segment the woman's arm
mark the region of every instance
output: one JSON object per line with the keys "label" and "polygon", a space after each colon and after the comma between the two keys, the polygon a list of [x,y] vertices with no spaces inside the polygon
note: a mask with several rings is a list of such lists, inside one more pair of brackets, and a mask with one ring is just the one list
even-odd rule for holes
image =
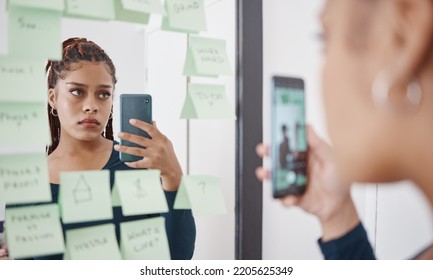
{"label": "woman's arm", "polygon": [[169,212],[161,214],[165,218],[166,230],[170,248],[171,258],[175,260],[184,260],[191,259],[193,255],[195,246],[196,232],[195,222],[192,214],[191,210],[179,210],[173,209],[174,202],[177,192],[165,192],[166,197],[169,208]]}

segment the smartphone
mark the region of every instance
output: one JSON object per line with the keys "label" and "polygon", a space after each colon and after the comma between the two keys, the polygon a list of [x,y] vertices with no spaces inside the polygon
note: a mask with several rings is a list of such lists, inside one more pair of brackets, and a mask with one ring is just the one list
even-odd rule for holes
{"label": "smartphone", "polygon": [[[129,122],[132,118],[136,119],[152,124],[152,99],[151,95],[147,94],[120,94],[120,131],[129,133],[149,138],[151,138],[148,133],[142,130],[131,125]],[[124,162],[128,162],[141,160],[143,158],[141,157],[120,152],[120,160]],[[133,147],[142,147],[134,143],[121,139],[119,144]]]}
{"label": "smartphone", "polygon": [[305,191],[307,180],[307,146],[305,116],[305,88],[303,79],[292,77],[273,76],[272,79],[271,125],[272,129],[271,142],[271,170],[273,195],[276,199],[290,194],[295,195],[302,195]]}

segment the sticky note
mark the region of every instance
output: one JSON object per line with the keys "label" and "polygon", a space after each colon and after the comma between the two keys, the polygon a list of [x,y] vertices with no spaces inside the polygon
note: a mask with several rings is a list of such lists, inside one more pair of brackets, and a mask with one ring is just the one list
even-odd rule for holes
{"label": "sticky note", "polygon": [[27,59],[18,59],[5,56],[0,56],[0,102],[10,101],[29,102],[47,102],[48,93],[47,92],[47,86],[45,76],[44,65],[41,60]]}
{"label": "sticky note", "polygon": [[56,204],[48,204],[42,205],[25,207],[9,208],[6,209],[6,231],[8,238],[9,253],[12,258],[28,258],[34,256],[44,256],[64,253],[64,242],[62,228],[60,223],[58,207]]}
{"label": "sticky note", "polygon": [[228,75],[232,74],[226,50],[225,40],[190,36],[186,60],[184,67],[184,75],[193,76],[209,76]]}
{"label": "sticky note", "polygon": [[167,12],[167,16],[163,16],[162,29],[163,30],[180,32],[193,33],[197,33],[200,31],[206,31],[206,21],[204,5],[204,0],[166,0],[165,4]]}
{"label": "sticky note", "polygon": [[112,187],[111,198],[111,202],[113,207],[120,207],[121,205],[121,203],[118,189],[114,183],[113,189]]}
{"label": "sticky note", "polygon": [[66,231],[66,245],[65,258],[73,260],[120,260],[121,256],[119,250],[115,233],[115,228],[114,224],[105,224],[101,225],[71,230]]}
{"label": "sticky note", "polygon": [[160,0],[121,0],[124,9],[132,11],[140,12],[145,13],[165,14],[164,8]]}
{"label": "sticky note", "polygon": [[101,20],[111,20],[115,18],[115,13],[114,2],[111,0],[91,0],[93,1],[85,0],[66,0],[66,6],[65,15],[69,17],[82,18],[94,19]]}
{"label": "sticky note", "polygon": [[0,131],[7,132],[2,134],[0,138],[0,146],[12,146],[16,147],[38,145],[44,146],[45,145],[50,144],[50,134],[47,107],[47,103],[6,103],[0,102]]}
{"label": "sticky note", "polygon": [[4,154],[0,155],[0,200],[7,204],[29,203],[44,202],[48,202],[52,199],[50,186],[48,178],[48,171],[45,153],[27,153],[25,154]]}
{"label": "sticky note", "polygon": [[203,119],[237,119],[229,103],[225,93],[225,89],[224,85],[191,84],[188,84],[188,90],[181,114],[181,118],[192,119],[200,118]]}
{"label": "sticky note", "polygon": [[35,58],[60,60],[62,56],[61,23],[61,12],[57,11],[38,9],[34,9],[11,6],[9,9],[9,25],[8,36],[9,48],[8,46],[10,56],[22,58]]}
{"label": "sticky note", "polygon": [[99,171],[62,172],[60,175],[59,198],[61,209],[61,215],[64,223],[71,223],[91,221],[111,219],[113,216],[111,201],[109,171],[107,170],[102,170]]}
{"label": "sticky note", "polygon": [[121,241],[121,245],[120,243],[122,257],[125,259],[134,260],[167,260],[171,259],[168,241],[165,228],[165,221],[163,217],[156,217],[142,220],[120,223]]}
{"label": "sticky note", "polygon": [[223,195],[219,183],[219,178],[214,176],[192,175],[194,176],[183,176],[182,179],[181,184],[177,193],[174,204],[174,209],[191,209],[194,214],[203,215],[214,215],[225,214],[227,213]]}
{"label": "sticky note", "polygon": [[30,8],[43,9],[61,11],[63,11],[65,7],[64,2],[64,0],[36,0],[38,1],[32,0],[9,0],[8,3],[9,5],[14,6],[26,7]]}
{"label": "sticky note", "polygon": [[143,24],[148,24],[150,16],[148,13],[138,12],[140,11],[129,10],[125,9],[122,3],[122,0],[114,0],[115,14],[115,18],[117,21],[121,21],[134,23]]}
{"label": "sticky note", "polygon": [[117,190],[118,190],[122,208],[122,212],[124,216],[145,214],[160,213],[169,211],[164,192],[161,185],[160,176],[160,171],[156,170],[130,170],[126,171],[115,171],[115,183]]}

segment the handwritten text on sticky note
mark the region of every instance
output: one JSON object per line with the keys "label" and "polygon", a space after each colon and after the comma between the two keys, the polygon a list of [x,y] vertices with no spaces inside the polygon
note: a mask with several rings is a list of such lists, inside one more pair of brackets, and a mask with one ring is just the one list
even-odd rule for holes
{"label": "handwritten text on sticky note", "polygon": [[17,7],[10,7],[9,12],[9,30],[8,34],[9,50],[9,54],[16,57],[25,58],[30,58],[53,59],[57,60],[61,59],[62,54],[61,47],[61,13],[58,11],[39,9],[38,10],[34,9]]}
{"label": "handwritten text on sticky note", "polygon": [[170,252],[165,227],[165,221],[163,217],[157,217],[148,219],[121,223],[121,250],[124,259],[145,259],[152,260],[170,259]]}
{"label": "handwritten text on sticky note", "polygon": [[182,110],[181,117],[190,119],[192,118],[215,119],[235,119],[235,115],[225,94],[225,87],[222,85],[198,84],[188,84],[188,91],[184,105]]}
{"label": "handwritten text on sticky note", "polygon": [[227,54],[225,42],[226,41],[217,39],[190,36],[190,43],[187,52],[187,56],[184,68],[184,74],[194,76],[206,76],[229,75],[232,73]]}
{"label": "handwritten text on sticky note", "polygon": [[11,102],[17,101],[24,102],[46,102],[47,98],[47,87],[45,77],[44,66],[42,60],[32,59],[15,58],[4,56],[0,56],[0,102],[10,101]]}
{"label": "handwritten text on sticky note", "polygon": [[8,237],[8,242],[10,255],[15,258],[25,258],[35,256],[58,254],[62,253],[64,249],[64,245],[63,234],[59,218],[58,206],[55,204],[50,204],[46,205],[42,205],[26,207],[6,208],[6,230]]}
{"label": "handwritten text on sticky note", "polygon": [[204,0],[167,0],[165,3],[167,11],[167,16],[163,18],[162,29],[165,30],[183,32],[192,33],[196,33],[200,31],[206,31],[206,22],[204,4]]}
{"label": "handwritten text on sticky note", "polygon": [[45,153],[33,153],[29,154],[6,154],[0,155],[0,200],[7,204],[41,202],[47,202],[52,200],[50,185],[48,179],[48,173]]}
{"label": "handwritten text on sticky note", "polygon": [[66,231],[67,254],[69,259],[76,260],[117,260],[121,259],[120,251],[119,250],[115,233],[115,228],[114,224],[104,224],[102,225],[89,227],[70,230]]}
{"label": "handwritten text on sticky note", "polygon": [[[0,130],[5,132],[0,139],[0,146],[26,146],[39,145],[43,146],[50,143],[48,118],[47,113],[46,103],[2,103],[0,105]],[[33,137],[28,137],[29,134]]]}

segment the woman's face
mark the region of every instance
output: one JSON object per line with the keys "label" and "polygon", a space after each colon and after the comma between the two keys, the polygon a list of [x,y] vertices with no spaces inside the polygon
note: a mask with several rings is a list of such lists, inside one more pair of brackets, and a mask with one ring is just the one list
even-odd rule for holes
{"label": "woman's face", "polygon": [[50,90],[49,95],[49,103],[56,109],[61,125],[61,133],[62,137],[71,137],[76,140],[87,141],[95,140],[100,137],[106,126],[112,110],[114,85],[111,76],[105,63],[103,62],[85,62],[81,62],[72,64],[71,71],[66,71],[64,80],[59,78],[54,90]]}
{"label": "woman's face", "polygon": [[335,150],[337,164],[343,176],[350,180],[374,182],[396,180],[389,168],[394,168],[390,165],[393,146],[389,142],[389,138],[393,133],[393,126],[373,104],[371,96],[371,89],[374,78],[387,58],[383,49],[388,39],[383,33],[381,25],[376,20],[380,17],[373,13],[375,1],[329,0],[322,15],[325,41],[325,59],[323,71],[323,92],[328,128]]}

